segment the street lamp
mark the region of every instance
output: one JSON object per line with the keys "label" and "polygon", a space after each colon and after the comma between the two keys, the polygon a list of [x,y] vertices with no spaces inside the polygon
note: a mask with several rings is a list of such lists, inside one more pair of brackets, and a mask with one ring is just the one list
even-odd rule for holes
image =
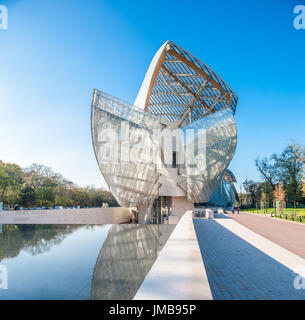
{"label": "street lamp", "polygon": [[267,182],[265,178],[265,213],[267,213],[267,197],[266,188],[266,184]]}

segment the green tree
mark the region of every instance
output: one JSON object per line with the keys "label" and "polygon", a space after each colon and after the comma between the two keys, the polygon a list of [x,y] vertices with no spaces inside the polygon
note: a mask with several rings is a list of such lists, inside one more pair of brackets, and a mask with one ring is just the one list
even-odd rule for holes
{"label": "green tree", "polygon": [[9,183],[9,178],[5,168],[5,164],[1,161],[0,162],[0,179],[1,197],[1,201],[5,200],[4,199],[4,194],[7,187]]}
{"label": "green tree", "polygon": [[247,193],[249,194],[251,202],[252,207],[255,207],[256,201],[257,203],[260,199],[262,189],[260,184],[259,182],[255,182],[251,180],[246,179],[243,183],[243,186]]}
{"label": "green tree", "polygon": [[261,176],[265,181],[266,182],[272,187],[273,191],[275,190],[276,185],[278,181],[279,175],[277,168],[274,164],[273,157],[269,159],[265,157],[266,158],[261,159],[257,158],[255,161],[255,165]]}
{"label": "green tree", "polygon": [[4,201],[5,199],[5,194],[6,196],[6,201],[7,199],[8,192],[17,190],[20,188],[24,181],[24,174],[21,168],[21,167],[16,164],[6,163],[0,161],[0,180],[1,196],[1,200]]}
{"label": "green tree", "polygon": [[293,203],[294,207],[296,207],[296,203],[302,200],[303,194],[302,190],[303,176],[303,170],[304,164],[299,158],[297,150],[295,144],[291,143],[284,149],[282,153],[278,155],[274,154],[272,157],[275,163],[275,166],[280,173],[280,179],[286,191],[287,197],[289,202]]}
{"label": "green tree", "polygon": [[61,174],[53,172],[51,168],[38,164],[34,164],[22,170],[19,166],[15,164],[5,163],[0,160],[0,197],[6,198],[6,202],[12,205],[18,203],[25,207],[40,206],[50,206],[59,205],[67,207],[78,206],[83,207],[100,206],[104,203],[108,203],[111,206],[120,206],[109,191],[103,189],[97,188],[93,185],[83,188],[76,185],[72,182],[64,178]]}
{"label": "green tree", "polygon": [[34,206],[36,202],[36,193],[34,189],[34,188],[27,184],[26,184],[21,188],[19,198],[20,204],[24,207],[28,208]]}
{"label": "green tree", "polygon": [[37,190],[36,193],[37,197],[37,201],[40,206],[53,206],[55,203],[55,189],[57,185],[51,178],[44,178],[40,186]]}

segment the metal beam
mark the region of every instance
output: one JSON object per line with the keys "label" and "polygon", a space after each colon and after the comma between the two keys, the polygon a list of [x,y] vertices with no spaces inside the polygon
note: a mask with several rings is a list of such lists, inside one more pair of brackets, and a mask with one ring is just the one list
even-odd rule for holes
{"label": "metal beam", "polygon": [[[189,93],[194,97],[195,97],[195,93],[189,88],[178,78],[168,69],[163,65],[161,67],[162,71],[163,70],[177,82]],[[209,107],[202,99],[198,98],[199,101],[208,109],[209,109]]]}
{"label": "metal beam", "polygon": [[[209,81],[209,79],[207,79],[202,85],[197,92],[189,104],[184,111],[181,117],[181,122],[183,122],[187,115],[187,113],[191,113],[189,114],[192,115],[192,109],[194,104],[199,97],[202,91],[205,87]],[[209,107],[208,110],[210,109]]]}
{"label": "metal beam", "polygon": [[[209,77],[209,76],[205,71],[198,67],[193,63],[170,47],[169,48],[168,53],[178,59],[186,65],[192,69],[206,79],[210,78]],[[209,81],[212,85],[220,91],[223,91],[223,87],[217,82],[213,79],[211,78]],[[230,97],[230,93],[228,92],[227,91],[224,95],[224,97],[228,102],[229,104]]]}
{"label": "metal beam", "polygon": [[[152,95],[168,95],[173,96],[177,95],[186,96],[193,96],[190,93],[182,92],[181,93],[177,92],[173,92],[159,91],[155,91],[157,92],[152,92],[151,96]],[[216,96],[214,96],[200,95],[200,98],[208,99],[213,100],[215,100]],[[218,100],[221,101],[226,102],[226,100],[222,99]],[[201,87],[199,86],[198,86],[199,88]]]}
{"label": "metal beam", "polygon": [[[212,113],[216,111],[213,110],[216,105],[220,100],[221,95],[222,97],[223,92],[221,91],[215,100],[213,104],[210,108],[209,112],[208,113],[212,112]],[[200,117],[200,118],[201,119],[203,116]]]}

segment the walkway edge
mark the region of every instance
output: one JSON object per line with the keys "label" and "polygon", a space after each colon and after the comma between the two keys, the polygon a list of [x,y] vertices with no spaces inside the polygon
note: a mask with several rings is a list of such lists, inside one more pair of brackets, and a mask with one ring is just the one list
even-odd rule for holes
{"label": "walkway edge", "polygon": [[197,239],[193,223],[192,211],[187,211],[180,220],[148,274],[142,284],[133,300],[173,300],[212,300],[212,296],[208,280]]}
{"label": "walkway edge", "polygon": [[221,225],[233,233],[249,243],[272,258],[276,260],[291,270],[297,273],[300,268],[303,270],[305,269],[305,259],[299,256],[284,248],[272,241],[255,232],[232,219],[217,219],[216,221]]}

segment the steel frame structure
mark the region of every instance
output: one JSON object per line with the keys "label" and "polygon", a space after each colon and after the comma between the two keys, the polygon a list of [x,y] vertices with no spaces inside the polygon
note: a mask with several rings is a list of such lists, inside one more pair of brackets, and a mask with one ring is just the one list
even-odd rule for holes
{"label": "steel frame structure", "polygon": [[[162,146],[159,132],[178,130],[183,153],[184,165],[177,168],[180,179],[176,186],[185,191],[187,199],[195,203],[214,201],[218,204],[224,205],[232,203],[237,194],[233,184],[235,179],[233,175],[227,169],[235,151],[237,140],[236,124],[234,118],[238,97],[226,83],[210,68],[198,59],[171,41],[166,41],[155,55],[149,67],[136,99],[133,105],[127,103],[95,89],[93,95],[91,117],[92,139],[97,161],[111,192],[122,206],[132,207],[144,205],[148,215],[153,202],[159,196],[160,180],[160,173],[167,165],[164,161]],[[186,139],[188,129],[194,132],[192,139]]]}

